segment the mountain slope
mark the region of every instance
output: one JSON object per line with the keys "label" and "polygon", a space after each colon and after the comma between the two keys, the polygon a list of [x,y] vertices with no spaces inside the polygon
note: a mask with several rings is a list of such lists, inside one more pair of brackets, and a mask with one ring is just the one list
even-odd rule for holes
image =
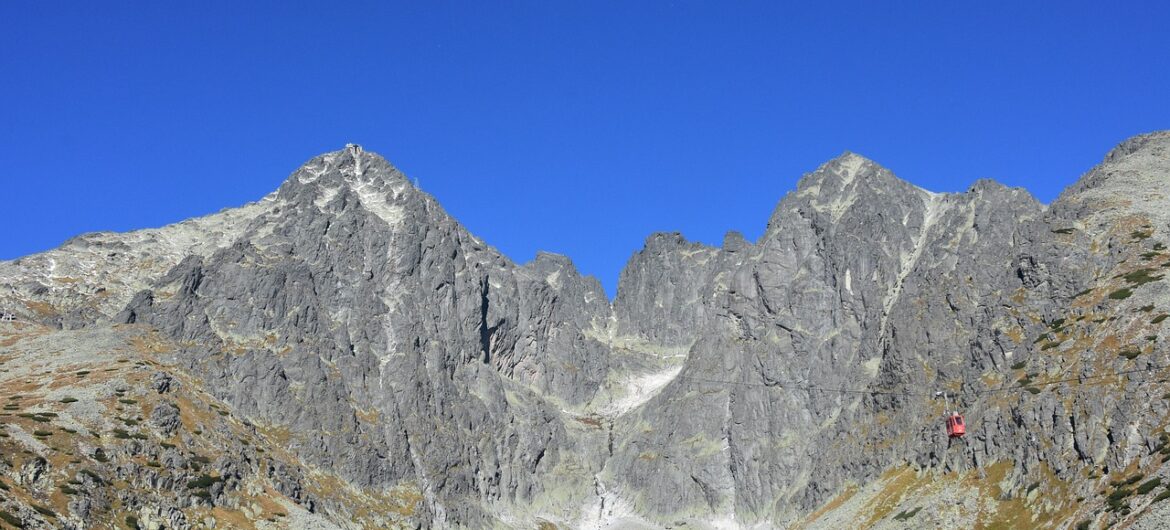
{"label": "mountain slope", "polygon": [[[914,187],[865,158],[847,152],[810,173],[779,203],[759,242],[730,233],[720,249],[687,242],[677,234],[654,234],[626,267],[612,305],[595,279],[580,276],[567,257],[546,254],[519,266],[469,233],[384,159],[353,146],[312,159],[261,202],[157,230],[81,236],[60,249],[0,264],[0,307],[19,321],[0,324],[0,391],[17,406],[5,411],[6,453],[0,508],[27,527],[126,524],[125,514],[169,528],[208,527],[208,516],[235,526],[407,527],[740,528],[989,524],[1054,526],[1160,520],[1157,483],[1167,446],[1164,326],[1170,303],[1166,290],[1170,133],[1154,133],[1126,141],[1047,208],[1022,191],[982,180],[962,194],[935,194]],[[941,429],[944,389],[971,426],[967,439],[950,441]],[[218,449],[208,487],[186,461]],[[80,489],[68,485],[79,469],[116,477]],[[93,396],[96,404],[62,403],[62,391]],[[144,421],[173,406],[182,421]],[[172,391],[149,390],[154,379],[180,381]],[[142,432],[110,430],[128,417]],[[41,423],[67,430],[36,436]],[[93,377],[116,356],[109,376]]]}

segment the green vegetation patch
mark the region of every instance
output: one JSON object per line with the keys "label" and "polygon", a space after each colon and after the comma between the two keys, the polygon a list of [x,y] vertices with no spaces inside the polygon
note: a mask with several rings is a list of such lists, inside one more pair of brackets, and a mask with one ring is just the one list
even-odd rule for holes
{"label": "green vegetation patch", "polygon": [[1133,293],[1131,289],[1126,288],[1122,288],[1112,292],[1108,296],[1110,299],[1121,300],[1129,298]]}
{"label": "green vegetation patch", "polygon": [[1165,276],[1159,275],[1154,275],[1154,269],[1144,268],[1123,275],[1123,278],[1134,287],[1155,281],[1160,280]]}
{"label": "green vegetation patch", "polygon": [[214,477],[207,474],[203,474],[198,478],[187,482],[187,489],[204,489],[208,488],[217,482],[222,481],[223,477]]}
{"label": "green vegetation patch", "polygon": [[1085,295],[1089,294],[1094,290],[1091,288],[1080,291],[1071,298],[1075,299]]}
{"label": "green vegetation patch", "polygon": [[1107,497],[1106,501],[1108,506],[1109,506],[1108,511],[1114,512],[1123,511],[1129,507],[1126,499],[1133,495],[1133,491],[1134,490],[1122,487],[1117,489]]}
{"label": "green vegetation patch", "polygon": [[118,400],[120,403],[127,404],[138,404],[137,400],[131,399],[120,399]]}
{"label": "green vegetation patch", "polygon": [[28,413],[17,414],[18,417],[29,419],[42,423],[46,423],[50,422],[55,415],[50,416],[49,413],[40,413],[36,414]]}
{"label": "green vegetation patch", "polygon": [[912,510],[900,512],[893,519],[897,521],[905,521],[910,519],[917,515],[922,508],[923,507],[917,507]]}
{"label": "green vegetation patch", "polygon": [[1139,473],[1125,479],[1120,479],[1110,482],[1110,485],[1116,488],[1120,488],[1126,486],[1132,485],[1140,481],[1145,478],[1143,473]]}
{"label": "green vegetation patch", "polygon": [[48,517],[52,518],[56,518],[57,516],[56,512],[46,507],[40,505],[34,504],[29,504],[33,509],[42,515]]}
{"label": "green vegetation patch", "polygon": [[1141,350],[1131,349],[1120,351],[1119,356],[1123,357],[1129,360],[1133,360],[1142,354]]}
{"label": "green vegetation patch", "polygon": [[1170,314],[1167,314],[1163,313],[1153,318],[1151,321],[1152,324],[1158,324],[1164,321],[1169,317],[1170,317]]}
{"label": "green vegetation patch", "polygon": [[89,469],[83,469],[78,472],[90,478],[97,483],[100,484],[104,483],[101,477],[95,472]]}
{"label": "green vegetation patch", "polygon": [[1024,361],[1020,361],[1016,363],[1014,363],[1011,367],[1011,369],[1016,370],[1022,369],[1025,368],[1027,363]]}
{"label": "green vegetation patch", "polygon": [[1148,493],[1160,486],[1162,482],[1160,478],[1156,477],[1141,484],[1137,489],[1137,493],[1143,495]]}
{"label": "green vegetation patch", "polygon": [[21,529],[25,528],[25,526],[21,520],[15,516],[8,512],[4,510],[0,510],[0,519],[16,528]]}
{"label": "green vegetation patch", "polygon": [[66,404],[78,402],[78,399],[71,397],[66,397],[62,399],[59,401]]}

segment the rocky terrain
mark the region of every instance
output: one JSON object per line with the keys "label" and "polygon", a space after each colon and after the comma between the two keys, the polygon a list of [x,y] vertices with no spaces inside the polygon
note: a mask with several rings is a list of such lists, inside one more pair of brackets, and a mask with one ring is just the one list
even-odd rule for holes
{"label": "rocky terrain", "polygon": [[[758,242],[730,232],[719,249],[687,241],[679,234],[652,234],[623,270],[615,300],[563,256],[545,253],[519,266],[470,233],[386,160],[355,146],[313,158],[260,202],[158,229],[81,235],[55,250],[0,264],[0,528],[977,528],[1161,528],[1170,523],[1170,368],[1166,329],[1170,324],[1170,131],[1124,141],[1050,205],[991,181],[978,181],[962,194],[923,191],[862,156],[847,153],[810,172],[777,206]],[[949,440],[942,426],[946,405],[967,415],[968,436]]]}

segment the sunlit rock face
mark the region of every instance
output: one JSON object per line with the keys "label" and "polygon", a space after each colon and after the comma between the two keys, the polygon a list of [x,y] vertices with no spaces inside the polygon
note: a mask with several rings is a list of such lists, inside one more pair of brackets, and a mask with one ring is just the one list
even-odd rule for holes
{"label": "sunlit rock face", "polygon": [[[582,276],[566,256],[544,253],[519,266],[462,227],[387,161],[354,145],[312,159],[259,202],[159,229],[83,235],[52,251],[0,264],[0,303],[1,361],[20,370],[0,373],[0,389],[56,414],[44,423],[15,406],[3,451],[21,457],[0,463],[10,489],[0,492],[7,513],[29,524],[95,526],[134,515],[170,528],[207,526],[206,517],[240,517],[256,527],[599,528],[740,528],[1006,524],[1059,527],[1083,522],[1162,521],[1157,489],[1139,487],[1161,474],[1169,387],[1165,381],[1170,224],[1170,133],[1156,133],[1127,140],[1047,207],[1022,190],[980,180],[964,193],[940,194],[919,189],[859,155],[846,153],[811,172],[779,203],[758,242],[730,232],[720,248],[689,242],[681,234],[653,234],[625,267],[613,302],[594,278]],[[51,498],[52,518],[32,505],[80,470],[111,478],[79,493]],[[949,440],[941,424],[948,407],[967,418],[968,436]],[[108,377],[63,381],[57,372],[120,364]],[[56,422],[76,433],[37,436],[38,424]],[[142,437],[112,431],[129,418]],[[62,388],[100,403],[65,402]],[[1108,497],[1118,488],[1133,487],[1123,500]],[[1109,486],[1140,474],[1142,484]],[[61,450],[84,458],[53,458]]]}

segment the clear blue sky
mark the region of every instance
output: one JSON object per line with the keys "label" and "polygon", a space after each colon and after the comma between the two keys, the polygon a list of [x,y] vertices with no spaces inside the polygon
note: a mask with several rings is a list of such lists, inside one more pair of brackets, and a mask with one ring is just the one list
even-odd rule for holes
{"label": "clear blue sky", "polygon": [[81,232],[158,226],[259,199],[310,157],[354,141],[389,158],[477,234],[519,263],[541,249],[566,254],[613,293],[621,267],[652,231],[681,231],[687,238],[718,245],[729,228],[758,238],[772,209],[802,174],[847,149],[868,156],[915,184],[934,191],[961,191],[983,176],[1026,188],[1047,203],[1117,143],[1134,134],[1170,127],[1170,8],[1166,2],[548,2],[109,2],[0,3],[0,177],[4,222],[0,260],[51,248]]}

